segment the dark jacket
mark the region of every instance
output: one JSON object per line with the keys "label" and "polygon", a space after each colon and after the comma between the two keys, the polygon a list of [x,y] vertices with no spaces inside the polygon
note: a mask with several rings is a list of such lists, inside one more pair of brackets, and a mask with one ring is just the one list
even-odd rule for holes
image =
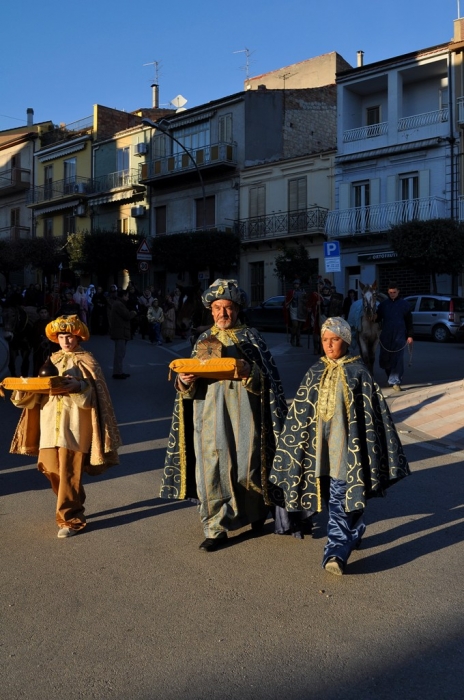
{"label": "dark jacket", "polygon": [[136,311],[130,311],[121,299],[117,298],[114,301],[111,307],[110,318],[110,328],[109,330],[111,339],[116,340],[122,339],[127,340],[131,340],[131,331],[130,320],[136,315]]}

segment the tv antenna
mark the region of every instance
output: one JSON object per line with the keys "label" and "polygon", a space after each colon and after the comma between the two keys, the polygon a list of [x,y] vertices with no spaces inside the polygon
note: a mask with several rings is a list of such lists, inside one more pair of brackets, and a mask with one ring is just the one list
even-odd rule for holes
{"label": "tv antenna", "polygon": [[285,91],[286,84],[286,80],[287,80],[297,74],[298,73],[292,73],[288,72],[280,75],[278,77],[283,80],[284,84],[284,89]]}
{"label": "tv antenna", "polygon": [[241,70],[245,70],[246,82],[248,85],[249,79],[250,58],[254,51],[251,51],[247,48],[246,48],[242,50],[238,50],[233,52],[234,54],[241,53],[245,53],[246,57],[246,61],[245,66],[241,66]]}
{"label": "tv antenna", "polygon": [[158,61],[154,61],[149,63],[143,64],[143,66],[148,66],[153,65],[154,67],[154,71],[155,75],[154,80],[154,84],[159,85],[159,71],[161,67],[161,63]]}

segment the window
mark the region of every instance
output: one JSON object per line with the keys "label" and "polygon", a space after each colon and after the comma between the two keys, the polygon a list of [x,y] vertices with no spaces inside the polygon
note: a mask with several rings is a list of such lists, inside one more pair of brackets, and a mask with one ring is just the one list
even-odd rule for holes
{"label": "window", "polygon": [[53,218],[47,218],[45,219],[44,220],[44,236],[45,238],[49,238],[53,237]]}
{"label": "window", "polygon": [[73,214],[63,215],[63,235],[76,233],[76,218]]}
{"label": "window", "polygon": [[20,209],[18,208],[12,208],[10,214],[10,222],[12,227],[15,226],[19,226],[20,224]]}
{"label": "window", "polygon": [[265,196],[265,186],[255,186],[249,188],[249,217],[252,218],[263,216],[265,216],[266,209]]}
{"label": "window", "polygon": [[162,235],[167,233],[167,210],[166,206],[156,206],[155,209],[155,235]]}
{"label": "window", "polygon": [[75,184],[76,180],[76,158],[72,158],[64,161],[64,176],[65,184],[71,185]]}
{"label": "window", "polygon": [[208,227],[214,227],[216,222],[215,211],[215,195],[195,199],[196,213],[196,229],[202,229]]}
{"label": "window", "polygon": [[417,173],[410,173],[408,174],[400,175],[399,181],[400,187],[401,212],[400,217],[402,222],[409,221],[418,218],[419,206],[419,177]]}
{"label": "window", "polygon": [[52,185],[53,181],[53,165],[48,165],[44,167],[44,199],[49,199],[52,197],[53,189]]}
{"label": "window", "polygon": [[358,233],[363,233],[369,231],[369,222],[370,212],[369,208],[370,202],[370,182],[360,182],[358,183],[353,183],[353,191],[354,205],[355,209],[354,214],[355,219],[354,224],[354,230]]}
{"label": "window", "polygon": [[129,232],[129,219],[127,218],[121,218],[123,219],[118,219],[118,223],[117,230],[118,233],[128,234]]}
{"label": "window", "polygon": [[307,206],[307,181],[306,177],[289,180],[288,185],[288,207],[289,211],[306,210]]}
{"label": "window", "polygon": [[130,150],[129,147],[117,148],[117,172],[125,171],[129,171],[129,164]]}
{"label": "window", "polygon": [[219,142],[228,143],[232,143],[232,114],[227,114],[220,117],[218,121],[218,138]]}
{"label": "window", "polygon": [[[178,141],[180,141],[187,150],[195,150],[199,148],[203,148],[210,145],[210,123],[205,121],[176,130],[173,134]],[[169,139],[171,143],[172,154],[185,153],[179,144],[171,139]]]}
{"label": "window", "polygon": [[262,302],[264,298],[264,262],[262,261],[250,263],[250,273],[251,303],[253,304]]}
{"label": "window", "polygon": [[366,112],[367,138],[379,135],[380,113],[380,106],[367,107]]}

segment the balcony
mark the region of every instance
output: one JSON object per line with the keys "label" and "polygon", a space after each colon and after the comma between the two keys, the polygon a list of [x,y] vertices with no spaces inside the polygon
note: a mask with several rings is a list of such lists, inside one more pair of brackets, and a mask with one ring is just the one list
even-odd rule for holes
{"label": "balcony", "polygon": [[186,179],[192,176],[198,178],[197,167],[202,172],[220,172],[229,169],[235,169],[237,163],[236,146],[229,143],[219,143],[192,150],[190,152],[197,166],[195,166],[188,154],[184,152],[177,153],[169,156],[156,158],[139,166],[139,179],[140,183],[158,182],[163,179]]}
{"label": "balcony", "polygon": [[6,240],[4,239],[16,240],[20,238],[31,238],[31,231],[30,227],[15,225],[17,226],[12,226],[4,227],[0,228],[0,239]]}
{"label": "balcony", "polygon": [[461,97],[457,99],[457,106],[458,122],[460,125],[464,125],[464,97]]}
{"label": "balcony", "polygon": [[320,207],[312,207],[306,210],[298,210],[274,214],[266,216],[249,218],[236,222],[236,228],[242,241],[264,241],[281,238],[308,235],[323,234],[328,213],[327,209]]}
{"label": "balcony", "polygon": [[[413,129],[417,129],[439,125],[449,120],[449,108],[446,107],[442,109],[420,114],[400,118],[397,123],[397,132],[403,132]],[[367,140],[376,137],[388,135],[388,122],[380,123],[348,130],[343,132],[343,143],[349,143]],[[464,105],[462,115],[464,118]]]}
{"label": "balcony", "polygon": [[445,199],[434,197],[415,199],[348,209],[344,210],[332,210],[328,214],[325,231],[328,236],[332,238],[385,233],[392,226],[414,220],[428,220],[436,218],[442,218],[447,216],[447,203]]}
{"label": "balcony", "polygon": [[343,133],[343,142],[350,142],[367,139],[388,134],[388,122],[384,122],[380,123],[348,130]]}
{"label": "balcony", "polygon": [[28,194],[27,205],[32,207],[42,205],[47,202],[53,202],[60,199],[64,202],[69,199],[81,198],[93,194],[94,190],[92,181],[88,178],[76,177],[72,179],[60,180],[33,188]]}
{"label": "balcony", "polygon": [[30,188],[31,180],[31,171],[27,169],[15,168],[8,170],[0,171],[0,197],[6,195],[26,190]]}
{"label": "balcony", "polygon": [[137,169],[126,169],[95,178],[93,182],[93,193],[98,194],[115,190],[130,188],[136,187],[140,189],[139,174]]}

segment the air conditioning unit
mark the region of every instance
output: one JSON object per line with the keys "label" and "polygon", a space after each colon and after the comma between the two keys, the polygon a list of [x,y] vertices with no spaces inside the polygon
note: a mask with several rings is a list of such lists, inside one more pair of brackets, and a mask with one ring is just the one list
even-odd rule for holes
{"label": "air conditioning unit", "polygon": [[146,211],[146,207],[142,205],[134,207],[131,208],[131,216],[135,218],[144,216]]}
{"label": "air conditioning unit", "polygon": [[85,216],[86,210],[86,208],[84,204],[79,204],[76,208],[76,212],[77,216]]}
{"label": "air conditioning unit", "polygon": [[74,192],[77,193],[85,193],[86,189],[86,183],[82,182],[81,182],[74,184]]}
{"label": "air conditioning unit", "polygon": [[134,155],[139,156],[140,156],[144,155],[148,153],[148,144],[147,144],[143,142],[135,144],[134,151]]}

